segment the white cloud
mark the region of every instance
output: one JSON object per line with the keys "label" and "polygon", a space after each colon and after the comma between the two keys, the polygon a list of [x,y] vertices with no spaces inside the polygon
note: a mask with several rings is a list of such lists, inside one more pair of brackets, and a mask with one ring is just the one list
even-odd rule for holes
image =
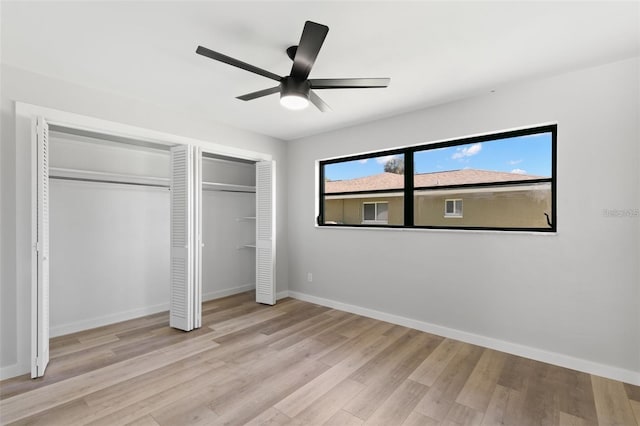
{"label": "white cloud", "polygon": [[512,170],[511,169],[511,173],[520,174],[525,174],[527,173],[526,170],[521,169],[517,168],[516,168]]}
{"label": "white cloud", "polygon": [[518,160],[512,160],[507,163],[511,165],[516,165],[522,162],[524,160],[520,159]]}
{"label": "white cloud", "polygon": [[469,157],[477,154],[481,151],[482,147],[481,143],[477,143],[465,148],[458,148],[456,153],[453,154],[452,159],[461,159],[465,157]]}
{"label": "white cloud", "polygon": [[369,159],[362,159],[357,161],[361,164],[366,164],[368,160]]}
{"label": "white cloud", "polygon": [[385,156],[376,158],[376,162],[383,165],[385,164],[392,159],[398,157],[395,155],[388,155],[390,156]]}

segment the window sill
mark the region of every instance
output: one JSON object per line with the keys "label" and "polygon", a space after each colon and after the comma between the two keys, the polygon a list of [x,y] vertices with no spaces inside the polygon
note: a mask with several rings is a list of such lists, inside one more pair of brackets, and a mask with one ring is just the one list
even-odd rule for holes
{"label": "window sill", "polygon": [[559,231],[541,231],[519,230],[481,229],[462,229],[448,228],[444,229],[395,226],[391,225],[383,226],[378,226],[368,223],[360,225],[322,225],[314,224],[315,229],[346,230],[367,230],[380,231],[403,232],[416,232],[439,233],[453,233],[457,234],[461,233],[470,234],[490,234],[513,235],[557,236]]}

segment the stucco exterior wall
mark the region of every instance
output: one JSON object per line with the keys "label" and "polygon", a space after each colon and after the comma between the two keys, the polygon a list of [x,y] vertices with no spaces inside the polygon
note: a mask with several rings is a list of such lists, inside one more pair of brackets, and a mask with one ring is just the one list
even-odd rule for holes
{"label": "stucco exterior wall", "polygon": [[[524,191],[507,191],[497,192],[485,191],[476,193],[450,192],[443,194],[419,194],[414,197],[414,221],[416,226],[483,227],[516,228],[547,228],[545,212],[551,215],[551,192],[548,187],[543,189]],[[372,202],[387,202],[389,209],[389,225],[402,225],[404,220],[403,197],[386,197],[374,197],[331,199],[325,200],[325,221],[343,224],[363,224],[363,203]],[[445,203],[446,199],[463,199],[463,217],[445,217]]]}
{"label": "stucco exterior wall", "polygon": [[[414,219],[415,225],[438,226],[459,226],[516,228],[520,227],[531,228],[544,228],[548,226],[544,213],[551,215],[551,192],[548,190],[496,192],[469,193],[438,195],[419,195],[415,197],[414,206]],[[445,199],[463,199],[463,212],[462,217],[445,217]]]}
{"label": "stucco exterior wall", "polygon": [[330,222],[335,222],[341,224],[363,224],[363,204],[369,202],[388,202],[388,224],[393,225],[403,225],[404,221],[404,212],[403,197],[399,196],[393,197],[381,197],[354,198],[336,199],[331,199],[325,200],[325,223]]}

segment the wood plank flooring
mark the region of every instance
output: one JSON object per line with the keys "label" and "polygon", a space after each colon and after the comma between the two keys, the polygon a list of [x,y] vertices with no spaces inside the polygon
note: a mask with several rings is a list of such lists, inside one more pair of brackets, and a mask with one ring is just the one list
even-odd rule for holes
{"label": "wood plank flooring", "polygon": [[52,339],[50,364],[45,377],[35,380],[22,376],[0,382],[0,423],[23,425],[252,425],[380,425],[391,426],[436,425],[640,425],[640,391],[639,387],[523,358],[292,299],[281,300],[273,308],[255,303],[251,292],[204,303],[202,329],[186,333],[169,328],[167,312]]}

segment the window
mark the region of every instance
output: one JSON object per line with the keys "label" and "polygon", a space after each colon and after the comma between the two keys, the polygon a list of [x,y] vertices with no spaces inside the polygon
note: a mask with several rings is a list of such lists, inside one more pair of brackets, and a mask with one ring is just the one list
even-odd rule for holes
{"label": "window", "polygon": [[322,175],[322,184],[323,224],[328,225],[371,226],[400,226],[404,225],[405,203],[404,199],[405,193],[404,154],[397,152],[387,152],[382,155],[371,154],[360,157],[351,157],[345,160],[341,159],[335,162],[327,161],[321,169]]}
{"label": "window", "polygon": [[459,218],[463,217],[462,208],[462,199],[445,199],[445,211],[444,216],[447,217]]}
{"label": "window", "polygon": [[362,223],[367,223],[388,224],[388,202],[364,202],[363,205],[363,218]]}
{"label": "window", "polygon": [[320,161],[320,184],[318,225],[403,227],[483,230],[555,232],[556,228],[556,156],[557,124],[498,133]]}

